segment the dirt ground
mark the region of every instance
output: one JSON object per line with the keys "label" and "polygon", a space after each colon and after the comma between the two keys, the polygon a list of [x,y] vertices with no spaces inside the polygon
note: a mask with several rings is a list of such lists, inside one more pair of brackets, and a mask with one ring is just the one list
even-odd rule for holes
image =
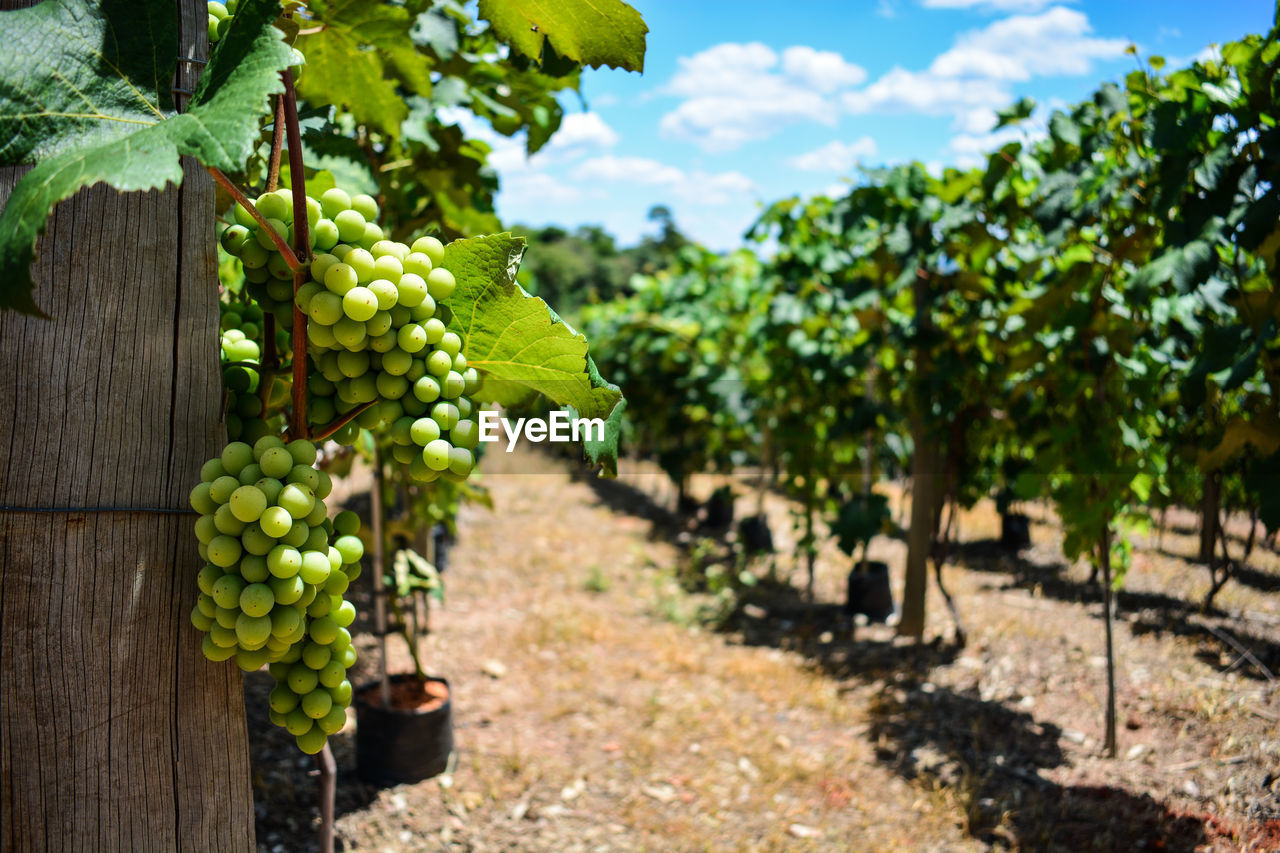
{"label": "dirt ground", "polygon": [[[815,601],[801,595],[802,571],[793,569],[789,506],[775,495],[764,500],[778,550],[771,571],[792,583],[762,584],[719,622],[704,621],[716,598],[687,591],[676,579],[700,538],[667,511],[672,496],[659,477],[635,465],[616,482],[570,476],[572,464],[532,454],[493,454],[484,471],[497,510],[467,507],[446,574],[446,604],[433,612],[424,658],[454,689],[456,765],[449,774],[417,784],[375,789],[355,777],[354,723],[332,740],[338,764],[338,850],[358,851],[657,851],[1280,850],[1280,698],[1272,674],[1280,669],[1280,557],[1266,548],[1219,594],[1216,614],[1201,615],[1195,605],[1209,584],[1206,569],[1194,563],[1194,516],[1174,513],[1163,537],[1143,540],[1118,603],[1119,758],[1102,757],[1105,668],[1101,599],[1084,566],[1064,566],[1051,514],[1033,509],[1032,548],[1012,557],[997,546],[998,518],[989,504],[960,516],[960,540],[944,575],[969,633],[965,648],[953,645],[951,618],[931,588],[928,645],[899,642],[888,625],[850,626],[841,613],[848,560],[831,546],[818,557]],[[266,672],[245,679],[261,850],[276,853],[313,849],[318,816],[313,763],[265,720]],[[898,539],[878,537],[871,556],[889,562],[897,594],[906,549]],[[357,684],[376,671],[375,642],[362,616]],[[745,481],[736,482],[740,518],[758,505]],[[391,670],[404,671],[408,656],[392,637]],[[703,500],[720,481],[706,476],[693,485]],[[771,572],[766,558],[751,565],[761,577]]]}

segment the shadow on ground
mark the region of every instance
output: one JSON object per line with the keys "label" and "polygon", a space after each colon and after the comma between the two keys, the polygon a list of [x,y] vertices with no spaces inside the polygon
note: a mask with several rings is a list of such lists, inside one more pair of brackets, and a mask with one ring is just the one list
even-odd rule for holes
{"label": "shadow on ground", "polygon": [[1148,795],[1137,797],[1114,787],[1063,786],[1043,778],[1039,772],[1067,763],[1059,745],[1060,730],[1056,726],[1037,722],[1030,714],[968,694],[911,679],[879,694],[870,705],[872,723],[870,734],[878,760],[924,788],[945,788],[960,801],[966,830],[972,837],[997,849],[1073,851],[1160,850],[1190,853],[1206,842],[1207,832],[1200,818],[1175,814]]}
{"label": "shadow on ground", "polygon": [[[1202,614],[1196,605],[1165,593],[1121,588],[1116,595],[1116,612],[1127,615],[1134,635],[1152,634],[1158,636],[1166,633],[1197,639],[1203,646],[1202,659],[1222,668],[1238,669],[1254,679],[1266,680],[1280,668],[1280,642],[1248,627],[1246,623],[1218,610]],[[1100,605],[1102,598],[1100,584],[1069,577],[1066,563],[1059,560],[1037,561],[1005,551],[995,539],[956,544],[949,553],[951,562],[972,571],[1006,574],[1012,578],[998,589],[1034,589],[1040,595],[1071,603]],[[1268,671],[1263,671],[1249,656]]]}

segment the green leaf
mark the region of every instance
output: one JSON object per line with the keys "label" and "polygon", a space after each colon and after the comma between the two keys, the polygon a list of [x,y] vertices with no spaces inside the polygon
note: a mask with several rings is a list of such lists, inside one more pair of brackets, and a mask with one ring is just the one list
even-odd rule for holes
{"label": "green leaf", "polygon": [[[123,191],[156,189],[182,183],[181,155],[194,156],[204,164],[225,170],[240,170],[258,141],[258,119],[268,108],[268,95],[283,90],[278,73],[292,61],[292,52],[273,25],[280,11],[277,0],[244,0],[200,80],[186,113],[174,114],[170,89],[177,53],[175,6],[162,0],[98,5],[81,0],[63,0],[0,15],[0,44],[67,45],[54,52],[38,49],[4,51],[23,60],[0,62],[0,126],[22,138],[7,145],[5,158],[38,158],[38,165],[19,181],[0,216],[0,307],[38,314],[30,272],[37,241],[55,204],[100,181]],[[33,112],[34,103],[46,108]]]}
{"label": "green leaf", "polygon": [[480,0],[478,16],[489,21],[498,37],[532,59],[542,61],[545,46],[549,44],[561,57],[596,68],[602,65],[642,72],[645,52],[645,37],[648,29],[639,13],[621,0],[557,0],[553,3],[536,0]]}
{"label": "green leaf", "polygon": [[404,96],[397,88],[397,79],[418,94],[429,95],[432,89],[430,59],[416,49],[412,38],[416,18],[403,6],[365,0],[313,0],[308,5],[320,30],[300,36],[297,45],[307,58],[306,69],[297,82],[298,92],[310,102],[340,105],[348,108],[358,123],[371,125],[394,138],[399,136],[401,123],[410,115]]}
{"label": "green leaf", "polygon": [[[559,405],[572,407],[580,417],[610,419],[622,398],[620,391],[600,376],[589,356],[586,338],[564,323],[542,299],[529,295],[515,281],[525,240],[504,234],[453,241],[447,246],[444,264],[457,279],[457,288],[447,302],[453,314],[449,327],[464,339],[467,362],[486,377],[478,397],[507,406],[520,405],[540,393]],[[610,449],[610,439],[592,444],[593,461],[612,467],[616,462],[616,432]]]}

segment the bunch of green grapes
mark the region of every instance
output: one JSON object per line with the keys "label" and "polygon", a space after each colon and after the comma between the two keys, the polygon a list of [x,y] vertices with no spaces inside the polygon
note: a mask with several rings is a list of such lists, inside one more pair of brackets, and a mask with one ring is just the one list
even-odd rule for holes
{"label": "bunch of green grapes", "polygon": [[226,0],[225,4],[216,0],[208,0],[208,40],[211,46],[222,38],[230,24],[237,7],[237,0]]}
{"label": "bunch of green grapes", "polygon": [[[235,223],[222,231],[221,244],[226,251],[239,259],[244,271],[247,292],[265,312],[273,314],[279,328],[289,328],[292,322],[293,274],[269,235],[243,207],[237,204],[234,209]],[[281,238],[292,246],[293,239],[291,190],[279,189],[259,196],[253,204]],[[308,210],[312,247],[316,248],[320,222],[320,204],[309,199]]]}
{"label": "bunch of green grapes", "polygon": [[190,619],[197,629],[207,632],[202,641],[202,653],[213,662],[232,659],[247,672],[269,664],[277,683],[271,699],[272,720],[294,734],[303,752],[318,753],[329,735],[342,728],[353,691],[345,673],[356,659],[348,627],[354,619],[355,608],[341,597],[358,574],[363,547],[357,537],[358,519],[347,513],[330,522],[324,500],[333,486],[328,474],[314,467],[317,448],[305,439],[287,443],[271,434],[254,443],[233,442],[201,468],[202,482],[191,491],[190,504],[201,516],[195,526],[200,556],[206,561],[197,578],[200,594]]}
{"label": "bunch of green grapes", "polygon": [[[460,336],[447,330],[448,311],[441,303],[456,289],[455,277],[443,266],[445,246],[433,236],[421,237],[410,245],[386,239],[375,221],[379,212],[374,198],[332,187],[316,199],[307,197],[307,209],[315,255],[310,267],[310,279],[296,292],[296,305],[308,315],[308,422],[319,427],[364,405],[370,407],[332,436],[338,443],[352,443],[359,429],[391,424],[394,456],[417,481],[428,482],[438,478],[465,479],[474,467],[479,434],[471,395],[479,388],[479,373],[467,365]],[[236,208],[238,233],[223,245],[250,268],[270,268],[276,256],[270,236],[246,211]],[[286,190],[261,195],[255,204],[278,235],[293,237],[292,197]]]}

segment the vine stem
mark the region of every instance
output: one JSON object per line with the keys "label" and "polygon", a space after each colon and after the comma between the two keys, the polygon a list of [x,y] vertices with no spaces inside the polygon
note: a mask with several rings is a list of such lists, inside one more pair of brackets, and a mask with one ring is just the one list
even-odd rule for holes
{"label": "vine stem", "polygon": [[273,243],[284,259],[289,267],[296,275],[298,271],[304,269],[298,257],[283,238],[272,228],[253,203],[225,174],[215,167],[205,166],[206,170],[222,188],[228,192],[234,199],[238,203],[247,210],[254,219],[269,235]]}
{"label": "vine stem", "polygon": [[[309,260],[310,246],[309,218],[306,202],[305,179],[296,97],[291,69],[286,68],[281,74],[285,89],[281,102],[288,148],[294,214],[293,219],[296,255],[301,259]],[[293,268],[293,286],[292,385],[292,400],[290,433],[293,438],[308,438],[306,415],[306,363],[307,317],[296,304],[296,294],[310,273],[306,266]]]}
{"label": "vine stem", "polygon": [[323,428],[311,434],[311,441],[318,442],[329,438],[344,426],[377,403],[379,401],[375,400],[363,404],[341,416]]}
{"label": "vine stem", "polygon": [[278,188],[280,163],[285,121],[284,112],[284,95],[279,95],[276,100],[275,118],[273,126],[267,183],[267,192],[273,192]]}

